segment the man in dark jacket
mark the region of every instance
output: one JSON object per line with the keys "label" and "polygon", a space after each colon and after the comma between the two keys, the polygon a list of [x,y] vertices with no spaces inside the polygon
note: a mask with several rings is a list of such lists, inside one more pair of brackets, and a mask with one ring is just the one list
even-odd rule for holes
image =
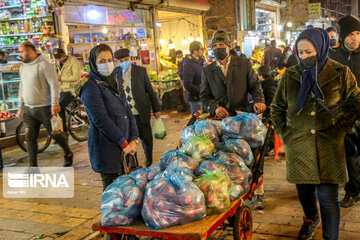
{"label": "man in dark jacket", "polygon": [[277,82],[273,79],[272,74],[272,70],[267,66],[260,66],[258,70],[258,76],[263,90],[265,101],[266,109],[264,113],[264,117],[270,117],[270,106],[275,95],[275,94],[277,87]]}
{"label": "man in dark jacket", "polygon": [[339,40],[339,35],[335,27],[329,27],[325,30],[328,32],[330,39],[330,46],[332,50],[334,50],[340,47],[341,45],[341,44]]}
{"label": "man in dark jacket", "polygon": [[216,58],[216,61],[209,65],[203,70],[202,77],[200,95],[204,110],[220,118],[226,118],[229,114],[233,116],[236,115],[236,110],[245,110],[247,105],[248,92],[253,96],[254,102],[254,108],[255,112],[262,112],[266,109],[266,105],[264,103],[264,97],[260,82],[252,68],[250,61],[246,58],[234,56],[230,56],[230,38],[224,30],[219,30],[214,33],[211,44]]}
{"label": "man in dark jacket", "polygon": [[266,51],[264,55],[264,64],[265,66],[269,66],[270,68],[275,69],[278,65],[282,53],[280,49],[276,48],[276,41],[274,40],[272,40],[270,46],[271,47],[267,50]]}
{"label": "man in dark jacket", "polygon": [[[360,21],[356,18],[352,16],[346,16],[339,21],[340,29],[340,37],[343,42],[340,47],[330,52],[329,57],[334,60],[339,62],[349,67],[353,74],[355,75],[358,86],[360,86]],[[359,187],[355,187],[360,185],[358,178],[353,176],[360,176],[360,169],[355,169],[349,166],[353,165],[348,161],[353,161],[354,156],[348,156],[350,155],[347,151],[347,162],[349,177],[349,182],[345,186],[345,197],[341,200],[340,205],[345,208],[348,207],[353,206],[356,202],[360,201]],[[360,141],[358,137],[356,141]]]}
{"label": "man in dark jacket", "polygon": [[146,167],[150,166],[152,162],[153,140],[150,122],[151,116],[150,111],[150,103],[155,117],[156,118],[160,118],[160,104],[150,82],[146,69],[142,67],[130,64],[130,51],[127,49],[120,49],[115,52],[115,56],[120,62],[120,66],[114,70],[114,74],[118,79],[122,79],[121,83],[124,89],[128,103],[135,117],[139,134],[146,157],[145,164]]}
{"label": "man in dark jacket", "polygon": [[192,115],[202,108],[200,97],[200,91],[201,77],[203,68],[201,64],[200,59],[203,54],[203,48],[201,43],[197,41],[193,41],[190,45],[190,53],[192,54],[186,56],[184,60],[183,67],[183,78],[184,86],[187,91],[187,98],[190,105]]}

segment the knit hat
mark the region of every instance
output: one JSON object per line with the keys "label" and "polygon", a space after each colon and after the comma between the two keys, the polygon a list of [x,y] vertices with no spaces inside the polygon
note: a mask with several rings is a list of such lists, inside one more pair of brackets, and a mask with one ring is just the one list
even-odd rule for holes
{"label": "knit hat", "polygon": [[348,15],[339,20],[340,30],[340,37],[343,41],[351,32],[356,31],[360,31],[360,22],[358,18]]}
{"label": "knit hat", "polygon": [[211,43],[212,48],[213,47],[215,43],[219,42],[223,42],[224,43],[230,47],[231,47],[230,39],[228,35],[225,31],[221,29],[222,30],[216,30],[218,31],[214,32]]}
{"label": "knit hat", "polygon": [[124,48],[117,50],[114,54],[116,59],[118,59],[119,60],[130,56],[130,52],[129,49],[125,48]]}

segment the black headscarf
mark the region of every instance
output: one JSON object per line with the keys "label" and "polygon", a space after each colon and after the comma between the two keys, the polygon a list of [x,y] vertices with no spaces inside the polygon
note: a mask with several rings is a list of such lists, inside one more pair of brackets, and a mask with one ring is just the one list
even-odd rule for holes
{"label": "black headscarf", "polygon": [[96,59],[100,52],[107,51],[111,52],[112,56],[113,54],[113,53],[111,49],[108,45],[104,44],[100,44],[96,46],[91,50],[89,59],[90,71],[89,75],[99,79],[107,83],[111,88],[113,90],[117,93],[119,93],[119,91],[117,81],[114,75],[114,71],[111,75],[107,76],[104,76],[99,73],[97,68]]}
{"label": "black headscarf", "polygon": [[317,53],[318,61],[315,66],[309,67],[304,66],[300,60],[300,67],[303,72],[302,76],[302,80],[297,99],[297,103],[296,110],[299,115],[303,107],[306,98],[309,92],[312,90],[316,98],[322,100],[324,99],[324,97],[319,86],[319,74],[322,69],[326,63],[328,56],[330,48],[330,41],[328,33],[324,29],[318,28],[308,28],[301,33],[298,38],[295,44],[296,51],[298,52],[297,46],[299,41],[303,39],[310,41],[313,45]]}

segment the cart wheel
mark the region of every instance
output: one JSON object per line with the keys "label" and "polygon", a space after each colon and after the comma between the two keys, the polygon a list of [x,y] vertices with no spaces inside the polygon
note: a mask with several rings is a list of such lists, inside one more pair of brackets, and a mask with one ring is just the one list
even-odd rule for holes
{"label": "cart wheel", "polygon": [[252,232],[252,216],[250,208],[246,206],[242,206],[244,207],[239,208],[237,212],[234,217],[234,223],[233,232],[234,240],[251,240]]}

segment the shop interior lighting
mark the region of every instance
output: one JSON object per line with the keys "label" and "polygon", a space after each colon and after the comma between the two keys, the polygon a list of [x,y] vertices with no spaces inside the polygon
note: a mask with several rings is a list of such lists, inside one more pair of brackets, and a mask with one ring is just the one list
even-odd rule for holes
{"label": "shop interior lighting", "polygon": [[201,39],[199,35],[196,39],[196,41],[202,42],[202,37]]}
{"label": "shop interior lighting", "polygon": [[160,23],[156,23],[157,28],[158,27],[161,27],[163,25]]}
{"label": "shop interior lighting", "polygon": [[292,25],[292,22],[288,22],[287,25],[287,27],[292,27],[293,23]]}
{"label": "shop interior lighting", "polygon": [[91,20],[95,20],[99,18],[100,16],[100,12],[94,9],[91,10],[87,12],[87,17]]}
{"label": "shop interior lighting", "polygon": [[102,29],[102,33],[107,34],[108,33],[108,29],[105,27]]}
{"label": "shop interior lighting", "polygon": [[277,30],[281,31],[283,28],[281,24],[278,24],[277,26]]}
{"label": "shop interior lighting", "polygon": [[182,44],[185,45],[188,43],[186,39],[185,38],[182,40]]}
{"label": "shop interior lighting", "polygon": [[164,39],[160,39],[159,43],[160,41],[160,44],[165,44],[165,40]]}
{"label": "shop interior lighting", "polygon": [[189,42],[193,42],[194,40],[194,38],[191,33],[189,39],[188,37]]}

